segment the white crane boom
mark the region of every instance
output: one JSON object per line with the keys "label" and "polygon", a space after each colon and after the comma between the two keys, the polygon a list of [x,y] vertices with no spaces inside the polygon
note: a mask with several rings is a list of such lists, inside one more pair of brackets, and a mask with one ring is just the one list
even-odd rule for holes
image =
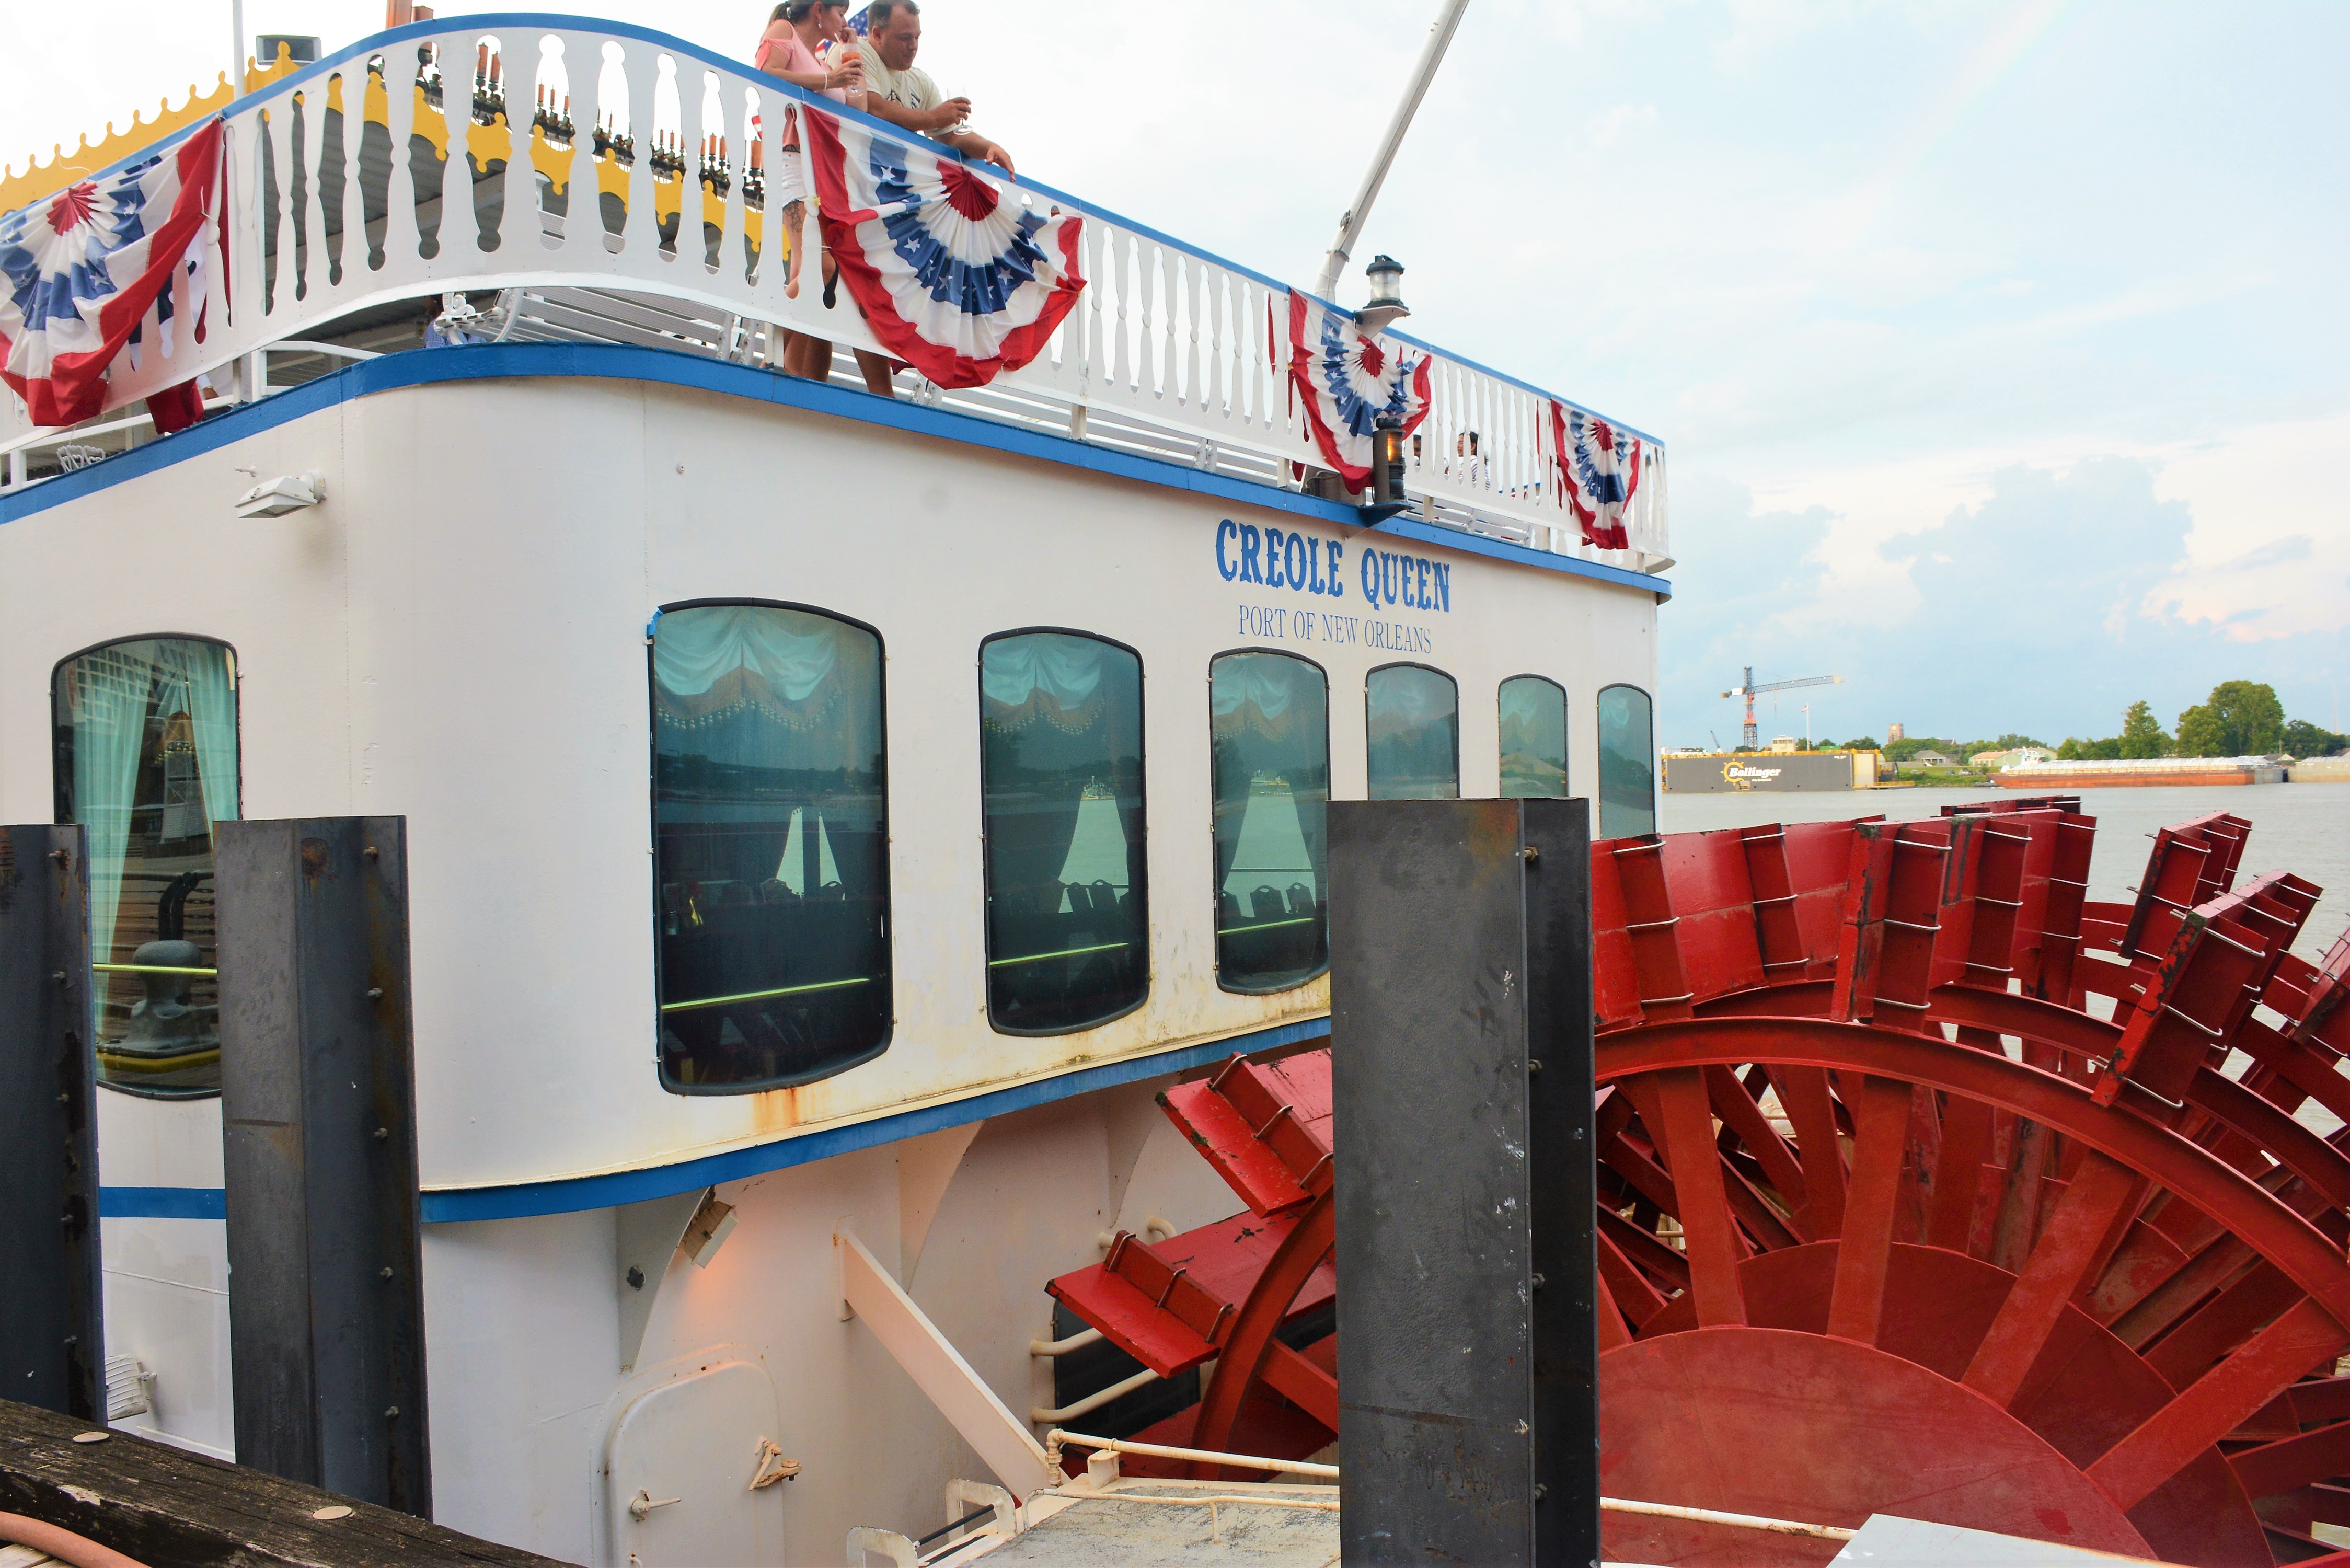
{"label": "white crane boom", "polygon": [[1341,218],[1336,236],[1315,285],[1315,294],[1334,303],[1337,280],[1364,226],[1403,138],[1458,26],[1468,0],[1445,0],[1402,99],[1354,202]]}

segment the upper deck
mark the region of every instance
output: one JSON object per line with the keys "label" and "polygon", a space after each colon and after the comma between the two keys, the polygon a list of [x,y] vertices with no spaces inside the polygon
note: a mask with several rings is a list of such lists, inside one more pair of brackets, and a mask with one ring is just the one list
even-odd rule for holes
{"label": "upper deck", "polygon": [[[879,348],[845,289],[828,306],[816,283],[787,288],[785,258],[819,244],[813,202],[795,234],[766,188],[783,153],[784,104],[807,95],[747,66],[657,32],[556,15],[501,13],[430,20],[369,37],[235,100],[227,115],[223,265],[180,287],[161,341],[115,361],[105,414],[77,428],[36,429],[16,397],[0,400],[1,498],[154,439],[142,398],[205,372],[213,408],[261,400],[359,359],[471,342],[624,344],[758,369],[779,368],[783,331],[804,332],[851,348]],[[900,372],[899,395],[940,410],[1279,490],[1315,488],[1321,458],[1286,381],[1286,285],[1033,180],[1003,178],[1006,197],[1035,211],[1081,213],[1084,293],[1035,359],[980,388],[952,390]],[[1644,437],[1644,476],[1625,509],[1627,548],[1588,545],[1560,494],[1553,416],[1581,405],[1399,333],[1388,333],[1430,361],[1430,408],[1406,481],[1416,521],[1649,577],[1671,566],[1663,448]],[[192,125],[133,154],[142,160],[195,132]],[[845,355],[835,374],[857,384]]]}

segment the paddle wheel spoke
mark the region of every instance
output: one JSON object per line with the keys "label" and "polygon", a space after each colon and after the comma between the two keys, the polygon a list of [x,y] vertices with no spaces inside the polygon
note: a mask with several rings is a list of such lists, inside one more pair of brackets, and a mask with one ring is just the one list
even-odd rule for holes
{"label": "paddle wheel spoke", "polygon": [[1770,1078],[1794,1130],[1806,1197],[1806,1216],[1814,1240],[1831,1240],[1840,1235],[1845,1216],[1846,1175],[1837,1135],[1836,1120],[1826,1073],[1817,1067],[1770,1065]]}
{"label": "paddle wheel spoke", "polygon": [[1912,1105],[1912,1086],[1901,1081],[1865,1075],[1846,1075],[1842,1083],[1858,1128],[1826,1333],[1871,1345],[1877,1340],[1901,1190],[1902,1159]]}
{"label": "paddle wheel spoke", "polygon": [[2045,1231],[1969,1365],[1962,1382],[2003,1407],[2012,1406],[2050,1337],[2107,1246],[2117,1225],[2134,1207],[2144,1185],[2134,1171],[2093,1151],[2085,1155]]}
{"label": "paddle wheel spoke", "polygon": [[1654,1074],[1651,1086],[1661,1121],[1667,1163],[1671,1170],[1699,1322],[1702,1325],[1743,1324],[1746,1314],[1738,1266],[1744,1253],[1729,1207],[1704,1074],[1698,1068],[1682,1068]]}
{"label": "paddle wheel spoke", "polygon": [[2350,1343],[2350,1333],[2314,1301],[2303,1300],[2189,1386],[2087,1469],[2089,1477],[2126,1508],[2135,1506],[2201,1452],[2210,1448],[2320,1362],[2329,1363]]}

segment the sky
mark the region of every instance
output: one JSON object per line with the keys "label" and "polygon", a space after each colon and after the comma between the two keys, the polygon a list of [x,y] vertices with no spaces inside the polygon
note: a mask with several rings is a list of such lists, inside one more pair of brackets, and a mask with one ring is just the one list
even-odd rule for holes
{"label": "sky", "polygon": [[[1843,675],[1761,711],[1764,732],[1820,735],[2080,736],[2116,734],[2126,704],[2144,698],[2167,725],[2223,679],[2268,680],[2293,715],[2341,730],[2350,712],[2350,501],[2334,470],[2350,444],[2349,104],[2337,70],[2350,52],[2350,5],[2092,0],[1473,0],[1356,252],[1401,259],[1415,335],[1560,392],[1662,440],[1670,480],[1674,598],[1660,610],[1659,742],[1736,739],[1737,706],[1718,697],[1751,663],[1759,680]],[[1006,5],[929,0],[921,63],[1031,174],[1231,259],[1309,284],[1437,11],[1437,0],[1259,0],[1246,6]],[[216,75],[230,48],[228,5],[19,6],[0,66],[0,160],[12,163]],[[595,9],[744,57],[765,16],[758,5],[671,0]],[[333,49],[381,26],[380,0],[249,0],[247,29],[319,34]]]}

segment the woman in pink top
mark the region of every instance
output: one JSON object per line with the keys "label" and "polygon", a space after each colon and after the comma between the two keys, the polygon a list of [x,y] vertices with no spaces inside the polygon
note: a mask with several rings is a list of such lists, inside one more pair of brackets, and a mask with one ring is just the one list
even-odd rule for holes
{"label": "woman in pink top", "polygon": [[[863,59],[846,26],[847,5],[829,0],[786,0],[775,7],[754,58],[760,70],[850,107],[864,107]],[[796,109],[787,109],[775,199],[780,202],[790,245],[785,296],[797,298],[806,186]],[[803,333],[786,333],[782,364],[786,373],[820,380],[829,376],[833,344]],[[889,359],[858,349],[856,358],[869,390],[892,396]],[[828,302],[837,272],[828,254],[823,263]],[[819,53],[839,64],[829,67]]]}

